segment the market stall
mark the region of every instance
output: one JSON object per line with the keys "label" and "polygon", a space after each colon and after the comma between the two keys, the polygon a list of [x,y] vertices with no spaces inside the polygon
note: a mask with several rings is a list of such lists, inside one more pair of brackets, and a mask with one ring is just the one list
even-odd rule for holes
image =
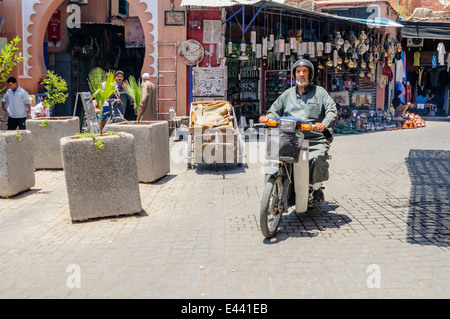
{"label": "market stall", "polygon": [[402,45],[405,49],[406,59],[407,60],[404,80],[398,88],[405,91],[404,99],[404,103],[411,102],[415,104],[414,112],[423,116],[447,116],[450,102],[450,95],[449,91],[450,85],[450,23],[441,21],[402,21],[404,27],[401,29]]}
{"label": "market stall", "polygon": [[[198,67],[226,67],[226,99],[230,100],[232,91],[238,91],[240,100],[244,105],[242,109],[242,123],[245,127],[251,120],[256,123],[260,115],[265,113],[279,96],[294,84],[291,74],[291,68],[297,59],[306,58],[312,61],[316,70],[314,83],[326,88],[339,108],[339,124],[357,125],[351,117],[373,119],[375,114],[383,113],[377,119],[384,118],[379,127],[387,126],[387,110],[394,93],[394,65],[397,46],[397,24],[389,19],[377,21],[371,25],[372,21],[342,17],[293,7],[270,1],[246,1],[240,0],[226,1],[229,5],[220,7],[220,17],[211,13],[218,9],[219,1],[214,5],[212,1],[201,1],[205,5],[201,7],[189,6],[190,1],[182,1],[188,8],[192,19],[189,23],[190,32],[193,37],[203,29],[202,37],[195,37],[201,42],[212,37],[205,34],[205,30],[217,35],[220,27],[210,28],[214,20],[221,19],[221,42],[216,44],[204,43],[203,47],[211,52],[209,59],[204,58]],[[377,122],[373,121],[373,130]]]}

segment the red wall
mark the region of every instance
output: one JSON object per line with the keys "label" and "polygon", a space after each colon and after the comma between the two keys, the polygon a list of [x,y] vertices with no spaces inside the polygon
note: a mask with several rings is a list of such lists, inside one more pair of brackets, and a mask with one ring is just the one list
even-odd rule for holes
{"label": "red wall", "polygon": [[[210,44],[203,44],[203,23],[200,24],[201,28],[199,29],[189,29],[189,22],[192,21],[217,20],[221,20],[221,8],[216,10],[189,11],[188,19],[187,39],[192,39],[196,40],[202,44],[205,50],[209,49]],[[217,63],[216,53],[217,47],[214,43],[214,55],[210,58],[204,58],[199,65],[199,67],[206,67],[211,62],[211,67],[215,67],[219,66]]]}

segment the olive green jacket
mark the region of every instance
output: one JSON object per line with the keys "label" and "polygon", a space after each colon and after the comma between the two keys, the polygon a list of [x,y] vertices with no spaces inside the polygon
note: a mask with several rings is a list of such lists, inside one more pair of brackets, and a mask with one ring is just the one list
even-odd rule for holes
{"label": "olive green jacket", "polygon": [[[301,96],[296,90],[296,85],[282,93],[267,112],[267,116],[272,119],[275,119],[281,117],[295,117],[310,123],[322,122],[332,132],[337,114],[337,110],[335,102],[333,101],[327,91],[322,87],[314,85],[309,85],[305,90],[305,91]],[[325,138],[322,133],[312,132],[305,132],[305,138],[312,140],[321,140]]]}

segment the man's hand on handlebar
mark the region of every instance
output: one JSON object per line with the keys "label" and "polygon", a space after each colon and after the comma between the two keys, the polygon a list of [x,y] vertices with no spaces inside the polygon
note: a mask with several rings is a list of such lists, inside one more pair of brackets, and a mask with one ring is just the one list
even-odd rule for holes
{"label": "man's hand on handlebar", "polygon": [[259,123],[267,123],[267,122],[269,119],[267,116],[263,115],[262,114],[259,118]]}
{"label": "man's hand on handlebar", "polygon": [[319,132],[323,133],[326,128],[327,127],[323,124],[319,122],[315,123],[314,126],[313,131],[315,132]]}

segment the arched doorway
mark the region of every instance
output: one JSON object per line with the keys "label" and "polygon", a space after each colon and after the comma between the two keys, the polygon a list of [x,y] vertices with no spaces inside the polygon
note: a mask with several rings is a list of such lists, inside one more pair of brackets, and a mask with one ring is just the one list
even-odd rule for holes
{"label": "arched doorway", "polygon": [[[45,39],[48,22],[55,10],[63,4],[70,5],[68,0],[43,1],[41,0],[29,0],[23,6],[24,23],[23,38],[24,55],[29,59],[24,63],[23,68],[22,82],[32,91],[37,92],[38,86],[40,81],[46,74],[46,67],[44,58],[43,39]],[[153,76],[156,76],[156,57],[157,51],[155,47],[158,39],[158,2],[147,0],[128,0],[127,2],[135,11],[144,31],[145,43],[144,57],[142,65],[142,72],[147,72]],[[86,6],[82,6],[81,10],[88,8],[89,4]],[[61,21],[62,24],[67,21]]]}

